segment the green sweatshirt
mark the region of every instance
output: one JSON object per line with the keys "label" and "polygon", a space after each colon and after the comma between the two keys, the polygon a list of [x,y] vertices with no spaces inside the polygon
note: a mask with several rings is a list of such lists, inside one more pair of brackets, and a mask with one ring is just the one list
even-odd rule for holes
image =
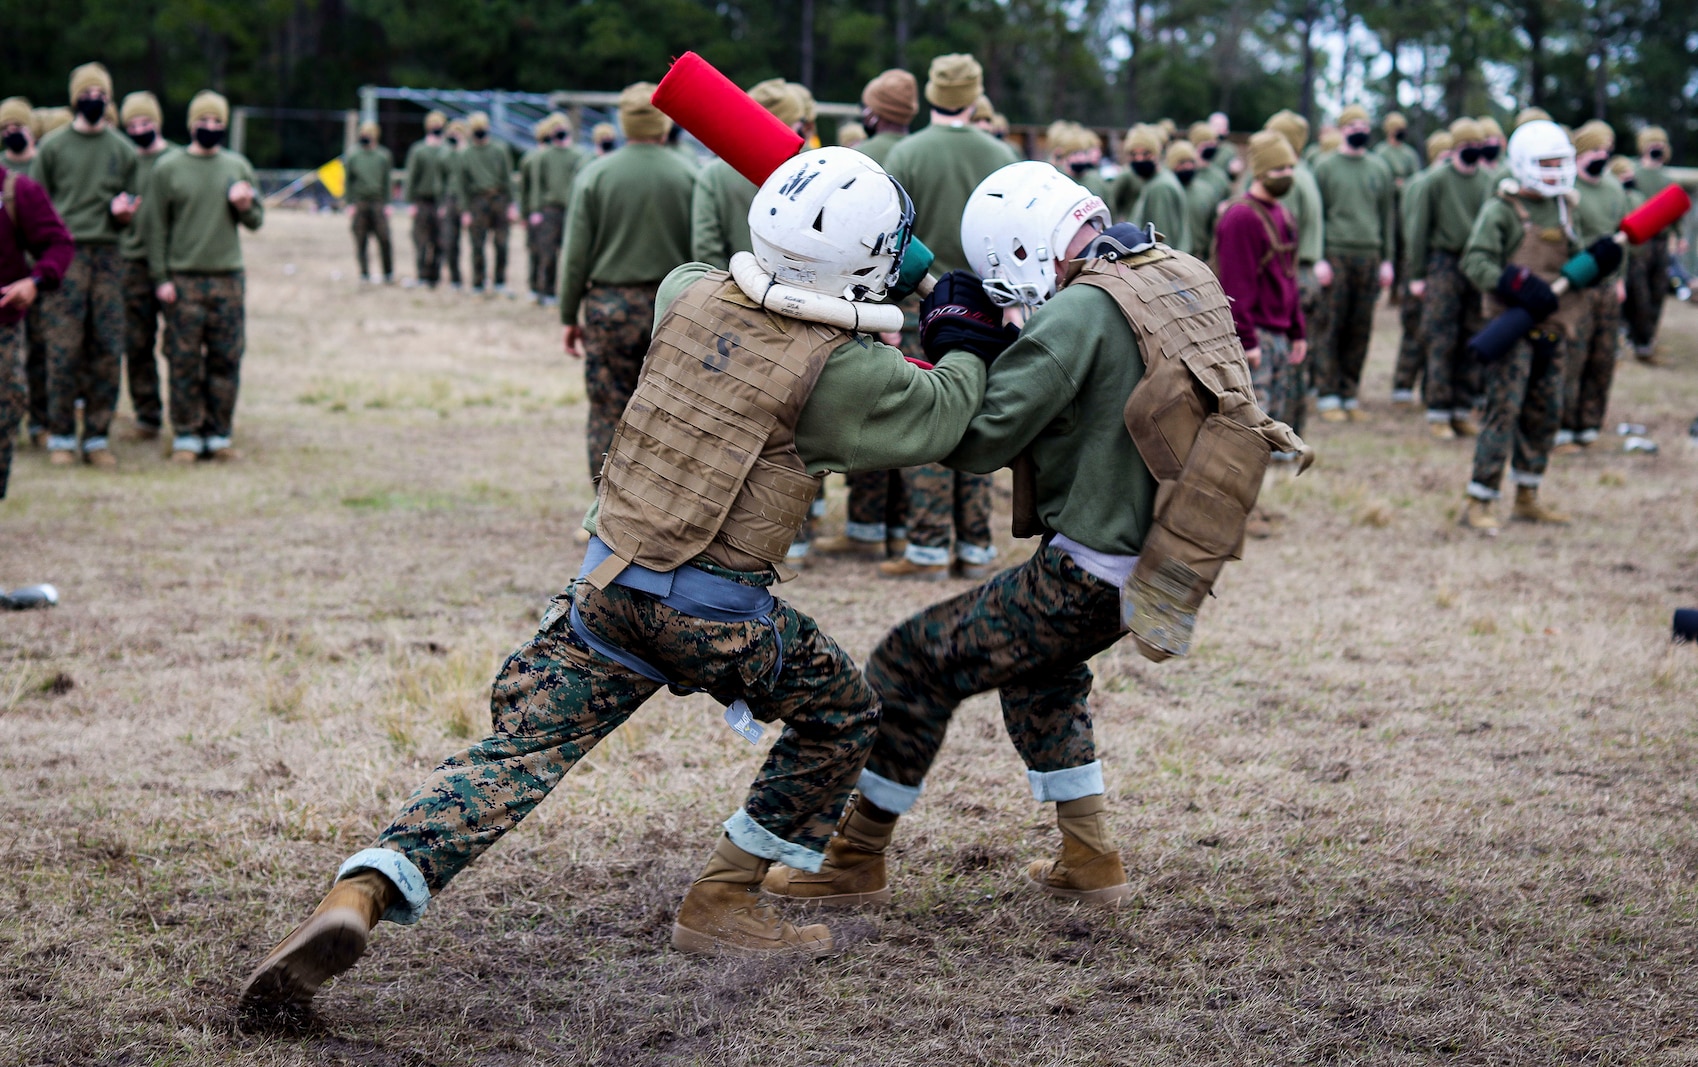
{"label": "green sweatshirt", "polygon": [[445,145],[442,159],[443,169],[443,198],[453,200],[462,210],[469,204],[465,186],[464,149],[449,148]]}
{"label": "green sweatshirt", "polygon": [[[263,222],[264,212],[253,168],[244,156],[224,148],[207,157],[184,151],[173,152],[154,167],[148,199],[142,209],[150,274],[156,283],[166,282],[173,273],[231,273],[243,270],[243,260],[237,224],[257,231]],[[228,199],[229,189],[238,181],[246,181],[257,188],[253,204],[246,212],[238,214]]]}
{"label": "green sweatshirt", "polygon": [[699,173],[694,189],[692,203],[691,250],[693,259],[722,269],[728,268],[730,257],[737,252],[753,250],[747,214],[758,187],[738,173],[722,159],[713,161]]}
{"label": "green sweatshirt", "polygon": [[1326,255],[1372,255],[1383,261],[1392,259],[1396,224],[1393,176],[1384,163],[1370,155],[1353,156],[1340,151],[1326,154],[1312,165],[1324,205]]}
{"label": "green sweatshirt", "polygon": [[1017,160],[1011,148],[970,125],[955,126],[932,124],[902,140],[890,153],[885,165],[912,199],[916,213],[914,233],[935,255],[932,273],[939,275],[952,270],[969,268],[960,238],[960,221],[970,193],[991,173]]}
{"label": "green sweatshirt", "polygon": [[574,184],[561,257],[559,301],[563,323],[576,324],[583,292],[592,284],[633,285],[657,283],[675,268],[690,260],[691,208],[696,169],[677,152],[658,144],[629,143],[583,168]]}
{"label": "green sweatshirt", "polygon": [[1129,221],[1146,183],[1127,164],[1115,178],[1110,189],[1108,200],[1112,216],[1115,222]]}
{"label": "green sweatshirt", "polygon": [[856,149],[871,158],[882,166],[884,166],[892,149],[908,135],[889,132],[878,132],[857,146]]}
{"label": "green sweatshirt", "polygon": [[1200,166],[1196,172],[1196,176],[1186,188],[1186,197],[1193,255],[1207,259],[1211,253],[1217,206],[1226,198],[1227,184],[1218,177],[1211,166]]}
{"label": "green sweatshirt", "polygon": [[448,150],[445,145],[440,143],[433,145],[424,140],[416,141],[409,149],[406,160],[406,173],[403,196],[409,202],[440,199],[444,196],[447,177],[447,160]]}
{"label": "green sweatshirt", "polygon": [[1396,183],[1402,186],[1407,186],[1407,180],[1422,169],[1421,155],[1414,147],[1406,143],[1393,142],[1388,139],[1376,147],[1374,153],[1390,170]]}
{"label": "green sweatshirt", "polygon": [[[135,195],[139,197],[145,206],[151,183],[152,172],[160,161],[180,150],[179,147],[161,139],[158,143],[164,144],[164,150],[153,153],[136,153]],[[139,261],[147,259],[147,248],[142,226],[144,215],[139,211],[129,227],[125,228],[120,238],[120,253],[125,260]]]}
{"label": "green sweatshirt", "polygon": [[1421,172],[1405,184],[1402,197],[1404,276],[1412,281],[1426,277],[1428,258],[1433,251],[1459,255],[1467,244],[1475,219],[1491,192],[1490,179],[1481,172],[1465,176],[1448,163],[1444,168]]}
{"label": "green sweatshirt", "polygon": [[[1483,293],[1493,292],[1504,268],[1520,246],[1524,236],[1524,227],[1515,209],[1499,194],[1487,199],[1476,219],[1463,254],[1461,268],[1464,275]],[[1531,223],[1543,230],[1556,230],[1562,227],[1564,213],[1556,200],[1542,198],[1532,199],[1518,197],[1518,202],[1527,210]],[[1564,258],[1578,250],[1576,244],[1570,236]]]}
{"label": "green sweatshirt", "polygon": [[541,210],[541,184],[537,170],[544,147],[539,144],[526,151],[521,157],[518,164],[518,203],[521,213],[526,216]]}
{"label": "green sweatshirt", "polygon": [[1090,192],[1107,202],[1111,191],[1108,183],[1103,177],[1100,169],[1093,167],[1078,175],[1073,175],[1070,171],[1066,172],[1068,177],[1084,187]]}
{"label": "green sweatshirt", "polygon": [[1239,156],[1236,147],[1230,140],[1223,136],[1218,140],[1216,156],[1205,165],[1216,173],[1226,188],[1226,195],[1230,195],[1233,179],[1229,166]]}
{"label": "green sweatshirt", "polygon": [[588,153],[577,147],[556,144],[547,148],[540,158],[538,166],[541,185],[541,204],[542,208],[557,207],[564,209],[569,206],[573,189],[578,175],[591,159]]}
{"label": "green sweatshirt", "polygon": [[358,148],[348,154],[344,161],[347,178],[344,200],[348,203],[388,203],[390,196],[390,179],[394,168],[392,155],[387,148],[380,146],[373,148]]}
{"label": "green sweatshirt", "polygon": [[[1583,176],[1575,182],[1580,202],[1574,214],[1574,224],[1580,247],[1586,247],[1596,240],[1613,236],[1619,228],[1621,221],[1630,210],[1627,191],[1614,176],[1606,172],[1595,182],[1589,181]],[[1600,280],[1609,280],[1618,276],[1619,271]]]}
{"label": "green sweatshirt", "polygon": [[464,190],[468,196],[482,192],[491,192],[508,197],[512,197],[512,177],[514,166],[511,151],[505,143],[489,140],[482,144],[473,143],[465,152],[461,161],[463,173]]}
{"label": "green sweatshirt", "polygon": [[1298,234],[1298,261],[1300,265],[1311,266],[1324,256],[1324,208],[1319,190],[1312,171],[1307,164],[1300,161],[1294,167],[1293,188],[1281,202],[1291,214]]}
{"label": "green sweatshirt", "polygon": [[1146,185],[1131,213],[1130,221],[1138,225],[1153,223],[1168,245],[1176,250],[1189,253],[1193,251],[1193,241],[1186,187],[1181,184],[1171,171],[1162,168]]}
{"label": "green sweatshirt", "polygon": [[31,176],[42,185],[78,245],[113,245],[118,243],[120,227],[110,213],[112,199],[119,193],[135,193],[136,151],[126,136],[109,127],[87,134],[67,125],[40,143]]}
{"label": "green sweatshirt", "polygon": [[1074,285],[1063,289],[1032,317],[1017,340],[991,365],[982,406],[954,451],[944,460],[950,467],[986,474],[1008,465],[1028,448],[1036,470],[1037,513],[1048,527],[1097,551],[1125,555],[1138,554],[1153,517],[1156,486],[1125,426],[1122,409],[1145,369],[1135,334],[1110,296],[1094,286]]}

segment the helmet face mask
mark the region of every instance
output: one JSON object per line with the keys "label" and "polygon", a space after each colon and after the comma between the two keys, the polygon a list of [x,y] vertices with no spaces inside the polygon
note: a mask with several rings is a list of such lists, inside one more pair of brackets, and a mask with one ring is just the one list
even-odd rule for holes
{"label": "helmet face mask", "polygon": [[1577,171],[1574,149],[1567,135],[1553,122],[1536,120],[1525,123],[1514,132],[1508,144],[1509,166],[1517,182],[1523,190],[1547,198],[1562,197],[1574,189]]}
{"label": "helmet face mask", "polygon": [[1057,265],[1082,227],[1094,224],[1100,230],[1111,222],[1108,210],[1102,200],[1043,161],[1031,161],[1007,165],[991,175],[974,190],[962,215],[961,240],[972,270],[981,277],[986,295],[999,307],[1039,307],[1055,294],[1057,283]]}
{"label": "helmet face mask", "polygon": [[800,154],[779,167],[757,191],[748,214],[754,255],[760,267],[778,282],[851,301],[879,299],[896,281],[913,232],[913,204],[901,186],[871,159],[852,149],[833,147]]}

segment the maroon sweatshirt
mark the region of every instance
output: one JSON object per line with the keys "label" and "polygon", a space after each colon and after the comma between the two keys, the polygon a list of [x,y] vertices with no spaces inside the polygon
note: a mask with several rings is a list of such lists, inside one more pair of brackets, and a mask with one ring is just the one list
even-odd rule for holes
{"label": "maroon sweatshirt", "polygon": [[1216,223],[1216,268],[1223,290],[1231,300],[1232,314],[1241,343],[1247,351],[1257,347],[1257,328],[1298,341],[1306,337],[1306,327],[1301,310],[1295,262],[1297,239],[1290,215],[1279,204],[1260,203],[1272,221],[1280,244],[1290,248],[1282,253],[1274,251],[1268,228],[1256,207],[1241,200],[1233,202]]}
{"label": "maroon sweatshirt", "polygon": [[[20,172],[16,178],[13,203],[0,203],[0,287],[28,276],[33,277],[39,290],[56,289],[72,259],[75,245],[72,238],[42,186]],[[0,325],[11,325],[23,317],[24,311],[16,308],[0,308]],[[0,166],[0,189],[4,188],[7,171]],[[14,209],[18,218],[15,226],[12,219]],[[26,255],[34,259],[33,269]]]}

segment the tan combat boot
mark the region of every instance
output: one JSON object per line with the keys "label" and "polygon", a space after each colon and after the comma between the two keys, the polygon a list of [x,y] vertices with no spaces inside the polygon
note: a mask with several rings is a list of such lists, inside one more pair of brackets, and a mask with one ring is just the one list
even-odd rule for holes
{"label": "tan combat boot", "polygon": [[116,469],[119,464],[117,459],[110,449],[102,448],[87,453],[85,457],[86,462],[91,466],[104,469]]}
{"label": "tan combat boot", "polygon": [[727,837],[722,837],[701,875],[692,884],[679,907],[672,935],[673,947],[684,952],[701,955],[759,956],[777,953],[800,952],[822,955],[833,951],[833,939],[827,926],[820,924],[798,927],[780,919],[773,908],[760,896],[760,888],[771,862],[741,850]]}
{"label": "tan combat boot", "polygon": [[863,808],[869,806],[865,800],[859,800],[847,810],[825,852],[825,858],[819,872],[806,872],[783,866],[774,866],[766,876],[762,888],[768,894],[798,902],[827,907],[856,907],[888,904],[892,895],[887,878],[885,851],[893,835],[895,820],[880,822],[868,817]]}
{"label": "tan combat boot", "polygon": [[843,535],[832,535],[816,539],[812,544],[812,551],[825,555],[842,556],[872,560],[883,560],[886,556],[886,544],[885,540],[871,541],[863,541]]}
{"label": "tan combat boot", "polygon": [[349,969],[365,953],[369,934],[387,909],[399,900],[399,890],[383,875],[370,869],[339,879],[311,916],[274,947],[244,984],[240,996],[240,1009],[247,1013],[298,1010],[307,1007],[323,982]]}
{"label": "tan combat boot", "polygon": [[1428,420],[1427,425],[1427,430],[1430,436],[1438,440],[1453,440],[1458,436],[1450,421],[1438,421]]}
{"label": "tan combat boot", "polygon": [[1473,437],[1478,435],[1479,431],[1478,423],[1471,414],[1452,415],[1450,425],[1455,435],[1459,437]]}
{"label": "tan combat boot", "polygon": [[1491,501],[1469,496],[1459,523],[1464,528],[1484,533],[1496,534],[1500,525],[1491,512]]}
{"label": "tan combat boot", "polygon": [[1108,847],[1104,813],[1106,805],[1101,794],[1057,803],[1057,821],[1063,840],[1059,859],[1034,861],[1027,869],[1027,879],[1046,893],[1059,898],[1093,904],[1114,905],[1130,896],[1131,892],[1119,852]]}
{"label": "tan combat boot", "polygon": [[930,565],[916,564],[904,556],[878,564],[878,572],[884,577],[902,579],[916,579],[926,581],[945,581],[949,576],[949,564]]}
{"label": "tan combat boot", "polygon": [[1568,525],[1572,519],[1567,514],[1546,507],[1538,501],[1538,488],[1527,486],[1518,486],[1512,513],[1512,520],[1532,523],[1558,525]]}

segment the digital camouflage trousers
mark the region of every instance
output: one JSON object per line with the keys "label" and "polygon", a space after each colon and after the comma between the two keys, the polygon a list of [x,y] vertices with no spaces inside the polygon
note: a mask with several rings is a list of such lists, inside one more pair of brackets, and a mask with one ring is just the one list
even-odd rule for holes
{"label": "digital camouflage trousers", "polygon": [[169,407],[173,433],[182,436],[230,438],[240,381],[240,368],[245,349],[245,274],[239,272],[172,275],[178,299],[166,311],[165,353],[170,376]]}
{"label": "digital camouflage trousers", "polygon": [[547,206],[542,209],[540,222],[535,226],[529,260],[530,290],[540,296],[549,297],[556,295],[558,262],[563,239],[565,216],[565,208],[561,206]]}
{"label": "digital camouflage trousers", "polygon": [[1301,365],[1290,365],[1291,339],[1283,334],[1276,334],[1257,328],[1257,342],[1261,353],[1259,365],[1252,371],[1252,381],[1258,402],[1262,409],[1275,419],[1287,423],[1304,401],[1301,379]]}
{"label": "digital camouflage trousers", "polygon": [[628,286],[590,285],[582,299],[585,386],[589,407],[586,432],[589,470],[592,480],[597,478],[619,421],[636,386],[652,336],[658,284]]}
{"label": "digital camouflage trousers", "polygon": [[378,246],[383,279],[393,277],[393,248],[385,203],[378,201],[362,201],[353,205],[351,228],[359,272],[362,278],[370,278],[368,254],[368,245],[374,238]]}
{"label": "digital camouflage trousers", "polygon": [[437,198],[419,197],[414,200],[411,230],[411,239],[414,251],[416,278],[422,283],[433,287],[439,282],[441,271],[441,234],[442,222]]}
{"label": "digital camouflage trousers", "polygon": [[47,347],[42,309],[43,298],[39,296],[26,315],[26,346],[25,369],[28,397],[27,407],[29,432],[46,431],[48,414],[47,367]]}
{"label": "digital camouflage trousers", "polygon": [[1602,429],[1615,369],[1623,306],[1617,299],[1614,284],[1607,282],[1581,294],[1582,312],[1576,327],[1576,338],[1566,348],[1561,429],[1577,434],[1595,435]]}
{"label": "digital camouflage trousers", "polygon": [[1374,311],[1381,292],[1378,279],[1379,260],[1374,255],[1329,255],[1327,259],[1334,271],[1333,283],[1327,288],[1328,328],[1324,336],[1310,332],[1318,341],[1313,385],[1320,396],[1352,401],[1356,398],[1372,332]]}
{"label": "digital camouflage trousers", "polygon": [[802,866],[792,848],[823,852],[879,726],[877,699],[849,657],[807,616],[778,600],[768,621],[718,623],[680,614],[645,595],[615,585],[603,592],[580,580],[555,598],[537,634],[509,657],[492,685],[490,735],[441,763],[415,791],[376,843],[407,855],[434,893],[531,812],[584,755],[634,713],[661,686],[590,649],[576,633],[568,617],[575,598],[583,623],[596,637],[648,662],[680,687],[703,690],[724,704],[742,698],[759,721],[785,724],[749,792],[743,810],[759,829],[755,849],[743,837],[742,848]]}
{"label": "digital camouflage trousers", "polygon": [[[1088,698],[1094,678],[1086,662],[1122,637],[1120,589],[1083,571],[1063,550],[1046,543],[1032,557],[972,590],[932,606],[898,625],[881,641],[866,664],[866,677],[882,704],[878,732],[866,769],[877,777],[916,793],[931,768],[955,709],[966,697],[998,689],[1007,732],[1027,768],[1038,799],[1070,799],[1101,791]],[[1068,784],[1088,787],[1073,797],[1044,794],[1070,790]],[[871,802],[889,807],[874,795]]]}
{"label": "digital camouflage trousers", "polygon": [[474,287],[483,288],[486,278],[486,242],[493,245],[493,285],[505,287],[508,264],[509,226],[508,215],[509,197],[503,192],[494,189],[471,192],[468,209],[470,216],[469,237],[471,244],[471,280]]}
{"label": "digital camouflage trousers", "polygon": [[163,424],[163,407],[157,354],[163,305],[159,303],[146,260],[125,260],[123,270],[123,289],[126,331],[125,366],[128,389],[138,424],[158,430]]}
{"label": "digital camouflage trousers", "polygon": [[970,564],[985,564],[995,558],[991,526],[993,477],[952,470],[940,464],[903,469],[909,545],[906,554],[914,563],[933,565],[948,563],[952,539],[957,557]]}
{"label": "digital camouflage trousers", "polygon": [[454,197],[445,197],[442,204],[438,233],[439,266],[446,267],[450,283],[457,286],[462,285],[461,255],[462,205]]}
{"label": "digital camouflage trousers", "polygon": [[847,474],[846,534],[854,539],[871,542],[906,536],[907,494],[901,471],[870,471]]}
{"label": "digital camouflage trousers", "polygon": [[1473,463],[1471,492],[1480,497],[1495,497],[1500,487],[1506,463],[1512,462],[1518,484],[1537,485],[1546,469],[1561,415],[1563,371],[1567,342],[1559,334],[1541,334],[1539,340],[1521,339],[1509,353],[1482,366],[1484,410]]}
{"label": "digital camouflage trousers", "polygon": [[1423,391],[1424,402],[1429,411],[1465,412],[1472,408],[1478,390],[1478,367],[1466,343],[1484,325],[1480,293],[1459,270],[1459,257],[1451,253],[1436,252],[1429,256],[1422,315],[1418,330],[1425,368]]}
{"label": "digital camouflage trousers", "polygon": [[1669,293],[1668,271],[1670,252],[1667,235],[1654,238],[1631,250],[1627,259],[1627,298],[1623,311],[1630,341],[1636,346],[1650,346],[1655,342],[1665,301]]}
{"label": "digital camouflage trousers", "polygon": [[120,395],[125,338],[125,317],[122,258],[116,245],[80,245],[58,289],[42,294],[40,318],[47,350],[47,431],[57,447],[70,447],[76,436],[76,400],[84,399],[83,419],[84,439],[105,439]]}
{"label": "digital camouflage trousers", "polygon": [[1401,289],[1398,294],[1400,329],[1400,341],[1393,374],[1392,387],[1394,392],[1413,390],[1424,375],[1424,354],[1421,342],[1420,326],[1423,316],[1424,299],[1416,297],[1405,289]]}
{"label": "digital camouflage trousers", "polygon": [[18,428],[26,412],[28,398],[24,366],[26,356],[25,323],[21,320],[11,324],[0,324],[0,499],[5,499]]}
{"label": "digital camouflage trousers", "polygon": [[1309,355],[1296,369],[1297,385],[1302,400],[1294,407],[1292,420],[1285,420],[1300,436],[1306,421],[1307,397],[1313,391],[1315,354],[1319,348],[1318,339],[1323,338],[1329,328],[1328,307],[1325,289],[1314,279],[1313,264],[1299,268],[1299,289],[1300,305],[1304,316]]}

